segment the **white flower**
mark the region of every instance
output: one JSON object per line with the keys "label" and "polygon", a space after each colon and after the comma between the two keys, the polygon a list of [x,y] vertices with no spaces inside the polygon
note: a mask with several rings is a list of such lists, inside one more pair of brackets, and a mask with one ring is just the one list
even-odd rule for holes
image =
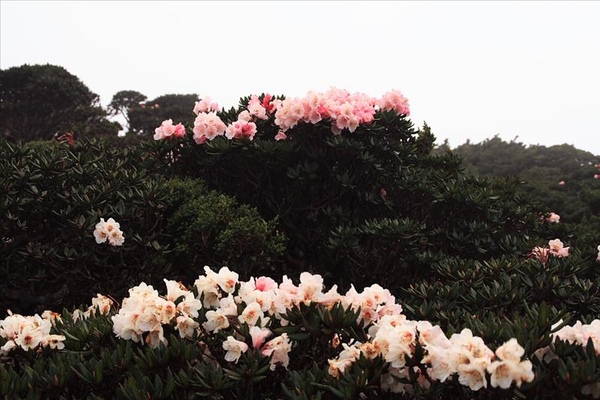
{"label": "white flower", "polygon": [[291,344],[288,337],[286,333],[283,333],[282,335],[275,338],[265,344],[260,353],[265,356],[271,356],[270,365],[270,370],[275,370],[276,366],[280,365],[286,368],[289,364],[289,353],[291,349]]}
{"label": "white flower", "polygon": [[228,336],[226,341],[224,341],[222,345],[223,349],[227,351],[225,355],[225,360],[228,361],[237,363],[242,353],[246,352],[248,349],[248,345],[241,341],[237,340],[232,336]]}
{"label": "white flower", "polygon": [[511,385],[514,380],[517,387],[520,387],[523,381],[530,382],[534,380],[534,375],[531,362],[527,360],[522,362],[509,359],[501,361],[494,361],[487,367],[487,371],[491,374],[491,378],[490,382],[492,387],[499,387],[507,390]]}
{"label": "white flower", "polygon": [[256,302],[252,302],[246,306],[242,313],[237,319],[242,323],[246,323],[250,326],[255,326],[259,318],[264,320],[264,314],[262,311],[260,304]]}
{"label": "white flower", "polygon": [[106,222],[104,218],[100,218],[100,222],[96,224],[93,234],[97,243],[100,244],[105,242],[108,240],[109,244],[116,246],[121,246],[124,242],[124,235],[120,228],[120,224],[116,222],[113,218],[109,218]]}
{"label": "white flower", "polygon": [[175,329],[179,332],[181,338],[193,338],[194,333],[199,326],[199,323],[188,317],[184,316],[178,316],[176,319],[176,325]]}
{"label": "white flower", "polygon": [[206,312],[206,316],[207,320],[203,325],[204,329],[205,329],[209,332],[215,333],[223,329],[228,328],[230,324],[228,318],[220,308],[216,310],[210,310]]}
{"label": "white flower", "polygon": [[231,293],[233,292],[238,281],[239,275],[236,273],[231,271],[226,267],[222,267],[216,275],[215,279],[220,288],[227,293]]}

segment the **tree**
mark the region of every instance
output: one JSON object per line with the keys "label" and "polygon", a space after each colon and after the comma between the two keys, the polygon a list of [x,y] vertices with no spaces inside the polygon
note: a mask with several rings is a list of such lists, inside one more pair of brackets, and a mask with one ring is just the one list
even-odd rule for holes
{"label": "tree", "polygon": [[129,110],[130,110],[139,106],[147,100],[147,96],[139,92],[131,90],[125,90],[116,92],[108,106],[108,111],[111,116],[121,115],[125,120],[127,124],[127,128],[128,130],[130,125]]}
{"label": "tree", "polygon": [[105,113],[99,103],[99,96],[91,91],[75,76],[62,67],[47,64],[45,65],[24,65],[0,71],[0,110],[2,117],[0,124],[0,136],[9,139],[25,141],[50,139],[54,136],[73,131],[76,136],[89,136],[100,133],[117,135],[119,124],[107,122]]}
{"label": "tree", "polygon": [[134,105],[128,109],[129,125],[129,132],[141,135],[153,135],[155,129],[161,125],[162,121],[168,119],[172,119],[174,123],[189,121],[193,115],[193,110],[195,103],[198,99],[198,94],[169,94],[158,97],[155,99],[138,105]]}

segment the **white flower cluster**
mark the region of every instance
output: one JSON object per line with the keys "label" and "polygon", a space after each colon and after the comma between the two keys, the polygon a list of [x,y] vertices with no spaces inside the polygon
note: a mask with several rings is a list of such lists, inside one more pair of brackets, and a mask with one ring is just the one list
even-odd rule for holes
{"label": "white flower cluster", "polygon": [[[145,342],[152,347],[157,347],[161,342],[166,343],[163,326],[174,323],[181,337],[192,337],[199,324],[192,319],[199,316],[198,311],[202,306],[201,302],[188,290],[179,283],[165,279],[167,290],[167,297],[161,297],[153,287],[143,283],[129,290],[129,297],[124,299],[121,308],[118,313],[112,317],[113,325],[113,332],[122,339],[140,342],[145,334]],[[175,301],[183,296],[183,300],[176,305]]]}
{"label": "white flower cluster", "polygon": [[30,316],[24,316],[17,314],[13,314],[9,311],[9,316],[5,319],[0,321],[0,336],[8,341],[0,348],[0,355],[8,354],[12,350],[19,347],[26,351],[32,349],[36,349],[47,346],[53,349],[60,349],[64,348],[64,344],[65,336],[61,335],[50,334],[54,318],[58,318],[53,313],[47,312],[44,313],[44,318],[38,315]]}
{"label": "white flower cluster", "polygon": [[[395,392],[408,392],[413,389],[407,384],[400,383],[396,377],[409,377],[405,357],[413,356],[417,339],[426,350],[423,364],[427,365],[426,371],[420,371],[420,384],[429,385],[428,378],[443,381],[457,373],[460,382],[475,391],[488,386],[488,373],[492,387],[509,388],[514,381],[517,386],[534,379],[531,362],[521,360],[525,350],[513,339],[501,346],[494,354],[479,337],[474,337],[468,328],[448,339],[439,327],[425,321],[409,321],[402,313],[402,308],[388,290],[374,284],[359,293],[353,287],[344,295],[338,293],[336,285],[324,293],[323,277],[305,272],[300,275],[300,282],[297,286],[285,275],[280,284],[267,277],[251,278],[248,282],[239,281],[238,274],[225,267],[216,272],[205,266],[205,273],[194,282],[201,301],[193,298],[192,294],[184,288],[171,281],[167,281],[168,294],[164,299],[151,287],[144,284],[130,290],[130,297],[124,300],[122,310],[113,318],[115,334],[122,338],[140,341],[145,337],[145,342],[152,346],[164,343],[163,324],[175,324],[182,337],[193,337],[194,332],[215,333],[228,329],[233,325],[248,324],[250,338],[243,337],[238,329],[231,329],[232,333],[222,344],[226,361],[237,363],[242,354],[253,348],[265,357],[271,356],[271,370],[279,365],[287,368],[292,344],[285,333],[277,336],[269,329],[276,320],[281,327],[290,324],[285,318],[286,313],[299,304],[317,303],[326,307],[333,307],[336,303],[359,312],[357,319],[368,326],[369,342],[341,343],[339,337],[331,343],[336,347],[341,344],[343,349],[337,358],[328,360],[330,376],[339,377],[363,354],[368,358],[382,356],[390,365],[389,373],[381,379],[383,388]],[[192,319],[201,307],[208,309],[205,313],[206,319],[201,326]],[[186,300],[176,305],[173,301],[183,295]]]}
{"label": "white flower cluster", "polygon": [[120,224],[116,222],[113,218],[109,218],[106,222],[102,217],[99,223],[96,224],[95,229],[93,233],[96,241],[99,244],[106,242],[108,239],[108,243],[113,246],[121,246],[124,242],[124,235],[120,228]]}
{"label": "white flower cluster", "polygon": [[514,381],[518,387],[524,382],[531,382],[534,378],[531,361],[521,361],[524,351],[514,338],[497,349],[495,354],[485,344],[481,338],[474,336],[470,330],[466,329],[448,339],[439,326],[433,326],[429,321],[410,321],[402,314],[382,315],[368,330],[370,341],[363,343],[355,343],[350,346],[345,346],[337,359],[329,360],[329,374],[336,378],[362,354],[367,358],[382,356],[390,365],[389,373],[382,377],[382,388],[395,393],[410,393],[413,389],[411,385],[402,382],[399,378],[409,378],[409,370],[406,364],[406,357],[413,357],[417,339],[426,352],[422,364],[429,366],[423,371],[417,367],[413,367],[418,376],[418,384],[428,388],[431,380],[445,381],[454,374],[458,375],[459,382],[474,391],[488,386],[487,374],[491,374],[490,382],[492,387],[509,388]]}
{"label": "white flower cluster", "polygon": [[[596,356],[600,355],[600,320],[596,319],[589,324],[582,324],[579,320],[572,326],[565,326],[550,335],[555,339],[557,338],[563,341],[582,346],[586,346],[591,338]],[[592,395],[594,399],[600,399],[600,381],[582,386],[581,391],[583,395]],[[536,350],[535,354],[539,359],[548,363],[558,358],[551,349],[550,346]],[[554,330],[564,322],[561,320],[554,325],[551,330]]]}
{"label": "white flower cluster", "polygon": [[107,315],[110,311],[114,303],[113,300],[106,296],[98,294],[92,300],[92,304],[87,310],[83,312],[78,309],[74,310],[72,316],[74,321],[81,319],[87,319],[92,315],[96,315],[97,313],[101,315]]}
{"label": "white flower cluster", "polygon": [[598,262],[600,262],[600,244],[597,248],[598,252],[597,259]]}

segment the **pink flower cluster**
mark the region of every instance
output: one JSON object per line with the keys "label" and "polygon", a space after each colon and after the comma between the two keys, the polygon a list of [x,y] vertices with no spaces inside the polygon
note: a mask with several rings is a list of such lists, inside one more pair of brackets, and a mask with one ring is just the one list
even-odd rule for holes
{"label": "pink flower cluster", "polygon": [[345,129],[353,133],[360,124],[367,124],[373,121],[375,112],[379,109],[386,111],[392,110],[401,115],[410,115],[407,99],[399,91],[394,90],[387,93],[379,100],[361,93],[352,94],[345,90],[333,88],[324,93],[311,91],[303,98],[290,98],[276,102],[275,123],[284,132],[294,127],[301,122],[315,124],[323,120],[331,121],[331,129],[334,134],[339,134]]}
{"label": "pink flower cluster", "polygon": [[548,247],[536,247],[530,252],[529,256],[542,262],[545,263],[548,261],[550,256],[561,258],[569,256],[569,247],[565,247],[561,240],[557,239],[548,241]]}
{"label": "pink flower cluster", "polygon": [[65,336],[61,335],[50,334],[53,323],[53,313],[45,313],[43,318],[38,315],[30,316],[24,316],[17,314],[13,314],[9,311],[9,316],[5,319],[0,321],[0,336],[8,341],[0,348],[0,355],[8,354],[10,351],[19,347],[26,351],[43,347],[49,347],[52,349],[60,349],[64,348],[64,344]]}
{"label": "pink flower cluster", "polygon": [[100,244],[105,242],[108,240],[109,244],[113,246],[121,246],[124,242],[124,235],[120,228],[120,224],[116,222],[113,218],[109,218],[106,222],[102,217],[99,223],[96,224],[93,234],[97,243]]}
{"label": "pink flower cluster", "polygon": [[173,120],[169,119],[162,122],[161,126],[155,129],[154,140],[159,140],[177,138],[181,138],[185,136],[185,127],[180,123],[176,125],[173,125]]}
{"label": "pink flower cluster", "polygon": [[393,111],[400,115],[410,115],[408,100],[397,90],[390,91],[378,99],[359,93],[352,94],[345,90],[333,88],[323,93],[311,91],[303,98],[288,98],[284,100],[274,99],[270,94],[266,94],[262,100],[256,95],[252,95],[245,110],[241,111],[237,120],[227,125],[220,118],[216,113],[218,107],[208,97],[196,103],[194,110],[197,116],[194,125],[194,140],[199,144],[223,135],[230,139],[246,139],[253,140],[256,130],[256,121],[274,118],[273,123],[280,129],[274,140],[285,140],[288,136],[284,133],[300,123],[308,123],[315,124],[321,121],[330,121],[333,134],[339,134],[346,129],[352,133],[362,124],[367,124],[373,121],[376,110]]}

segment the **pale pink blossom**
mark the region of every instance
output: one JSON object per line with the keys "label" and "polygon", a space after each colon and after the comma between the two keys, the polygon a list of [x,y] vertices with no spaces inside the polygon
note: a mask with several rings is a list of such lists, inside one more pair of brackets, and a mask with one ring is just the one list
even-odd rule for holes
{"label": "pale pink blossom", "polygon": [[553,255],[560,258],[565,257],[569,255],[569,247],[564,247],[563,243],[559,239],[549,240],[549,252]]}
{"label": "pale pink blossom", "polygon": [[397,90],[392,90],[383,95],[381,99],[378,103],[379,107],[384,111],[388,110],[392,110],[401,115],[410,115],[410,111],[407,99]]}
{"label": "pale pink blossom", "polygon": [[226,129],[225,136],[229,139],[246,139],[253,140],[257,130],[256,124],[253,122],[249,122],[242,119],[238,119],[237,121],[227,126]]}
{"label": "pale pink blossom", "polygon": [[277,288],[277,283],[271,278],[262,276],[258,278],[257,277],[255,285],[256,289],[257,290],[262,291],[264,292],[273,290]]}
{"label": "pale pink blossom", "polygon": [[214,112],[207,113],[203,112],[198,114],[195,120],[193,129],[194,139],[197,144],[203,143],[207,140],[212,140],[219,136],[225,135],[226,125]]}
{"label": "pale pink blossom", "polygon": [[287,135],[282,131],[280,130],[275,136],[274,138],[276,141],[285,140],[287,139]]}
{"label": "pale pink blossom", "polygon": [[265,120],[268,119],[267,112],[266,108],[263,105],[256,95],[252,95],[247,107],[250,114],[254,116],[259,119]]}
{"label": "pale pink blossom", "polygon": [[185,127],[180,123],[174,126],[171,118],[162,122],[161,126],[155,129],[154,140],[159,140],[175,138],[181,138],[185,136]]}
{"label": "pale pink blossom", "polygon": [[210,97],[206,97],[196,102],[194,107],[193,112],[197,115],[201,113],[213,112],[218,111],[218,104],[214,102],[212,102]]}
{"label": "pale pink blossom", "polygon": [[562,180],[558,182],[559,186],[565,186],[566,184],[567,183],[563,180]]}
{"label": "pale pink blossom", "polygon": [[252,341],[253,348],[260,349],[264,342],[266,338],[272,334],[272,333],[269,329],[256,326],[252,326],[249,330],[249,333],[251,337]]}
{"label": "pale pink blossom", "polygon": [[549,222],[552,223],[559,223],[560,221],[560,215],[557,214],[553,212],[551,212],[549,216],[545,219]]}

